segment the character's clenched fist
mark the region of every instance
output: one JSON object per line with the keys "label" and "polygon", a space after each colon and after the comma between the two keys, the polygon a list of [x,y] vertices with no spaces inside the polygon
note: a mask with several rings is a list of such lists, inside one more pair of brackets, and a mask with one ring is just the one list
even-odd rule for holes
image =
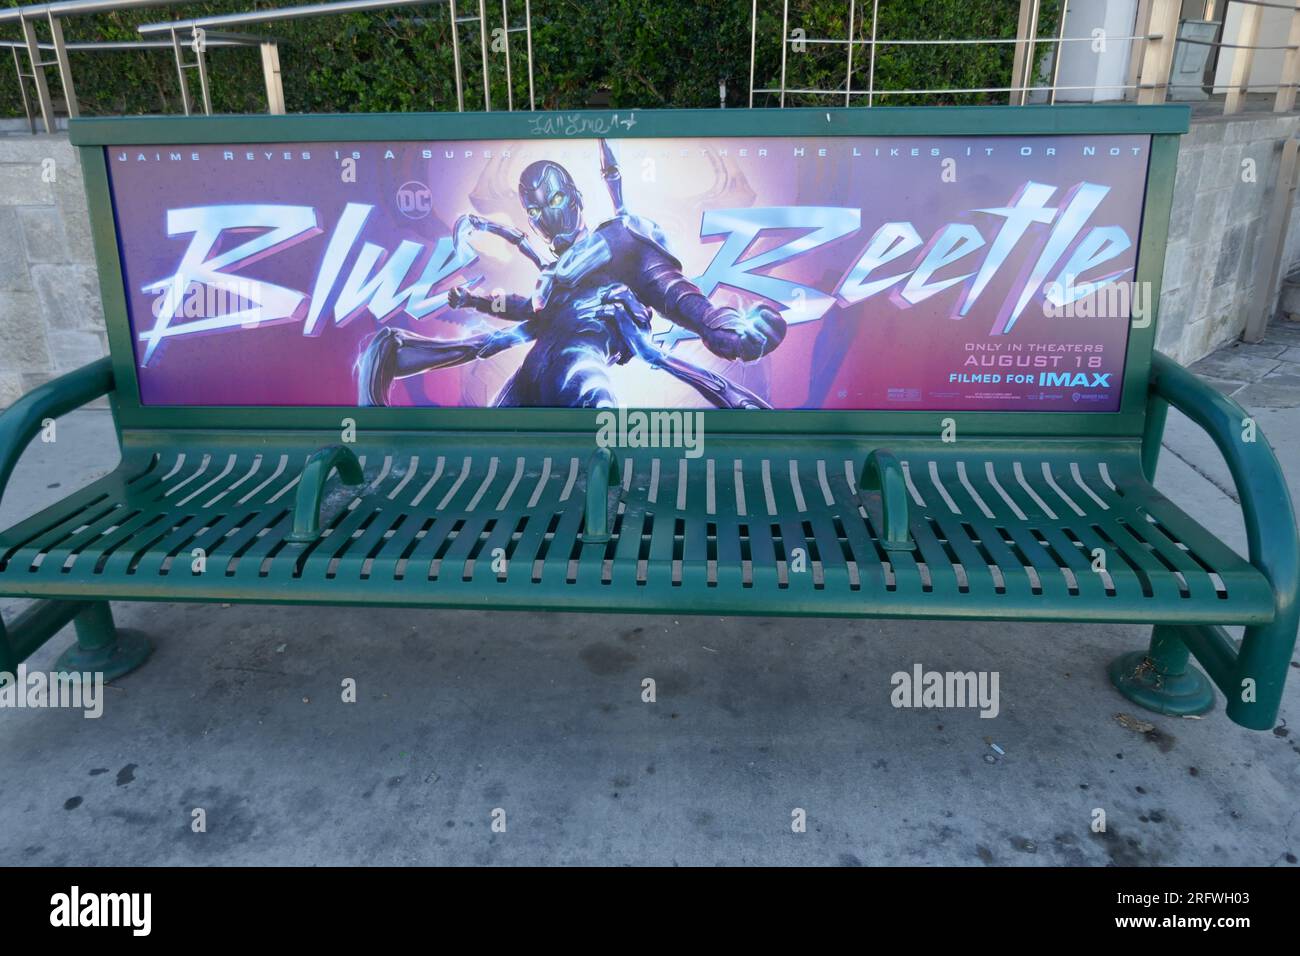
{"label": "character's clenched fist", "polygon": [[451,288],[448,292],[448,306],[454,309],[465,308],[472,308],[476,305],[474,301],[477,297],[471,292],[467,286],[462,285]]}
{"label": "character's clenched fist", "polygon": [[738,359],[742,361],[754,361],[771,352],[783,341],[787,330],[787,323],[778,313],[766,306],[760,306],[745,314],[733,308],[718,308],[711,313],[702,336],[705,345],[715,354],[728,359]]}

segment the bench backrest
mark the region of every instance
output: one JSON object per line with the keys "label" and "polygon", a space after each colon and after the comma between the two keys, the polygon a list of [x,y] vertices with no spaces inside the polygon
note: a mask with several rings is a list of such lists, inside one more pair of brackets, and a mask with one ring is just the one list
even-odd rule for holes
{"label": "bench backrest", "polygon": [[[120,428],[337,428],[345,414],[364,429],[594,430],[593,409],[493,406],[511,382],[526,405],[603,354],[563,355],[572,323],[618,330],[594,335],[630,360],[602,370],[620,406],[710,409],[712,431],[938,435],[949,417],[968,435],[1135,436],[1141,431],[1177,154],[1186,107],[1062,106],[91,119],[72,121],[71,138],[81,151],[118,395],[114,404]],[[369,344],[386,327],[437,340],[444,356],[451,340],[522,328],[516,308],[542,308],[519,344],[395,381],[385,407],[356,407]],[[789,325],[784,341],[754,364],[731,363],[707,350],[686,321],[668,321],[682,302],[672,265],[718,307],[774,309]],[[557,261],[530,220],[569,214],[575,189],[592,241]],[[772,408],[755,412],[714,407],[704,396],[713,375]],[[461,285],[492,299],[498,314],[450,308],[446,292]],[[519,177],[530,168],[549,177],[537,195],[520,198]],[[664,298],[648,328],[637,302]]]}

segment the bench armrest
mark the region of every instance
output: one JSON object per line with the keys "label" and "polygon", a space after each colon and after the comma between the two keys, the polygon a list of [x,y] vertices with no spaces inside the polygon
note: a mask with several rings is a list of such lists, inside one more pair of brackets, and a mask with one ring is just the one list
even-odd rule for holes
{"label": "bench armrest", "polygon": [[913,546],[909,531],[909,509],[907,484],[903,468],[894,454],[886,449],[875,449],[868,456],[860,480],[860,487],[869,492],[881,493],[882,543],[886,550],[912,550]]}
{"label": "bench armrest", "polygon": [[1280,465],[1269,443],[1257,428],[1247,429],[1247,411],[1168,357],[1154,352],[1149,392],[1153,403],[1164,403],[1149,412],[1144,448],[1149,480],[1154,480],[1154,466],[1163,428],[1164,404],[1173,406],[1206,431],[1224,456],[1241,501],[1251,563],[1267,577],[1276,592],[1278,616],[1285,619],[1294,614],[1297,592],[1300,588],[1300,548],[1292,500]]}
{"label": "bench armrest", "polygon": [[295,543],[310,543],[320,537],[320,512],[325,486],[332,472],[337,468],[341,480],[348,485],[358,485],[365,479],[358,458],[352,450],[342,445],[331,445],[318,450],[310,456],[299,478],[293,517],[293,529],[286,537],[287,541]]}
{"label": "bench armrest", "polygon": [[584,543],[607,543],[610,539],[610,526],[608,510],[608,494],[611,487],[618,487],[620,480],[620,468],[617,455],[608,447],[598,447],[589,458],[587,466],[586,499],[585,504],[584,527],[581,539]]}
{"label": "bench armrest", "polygon": [[115,384],[109,358],[105,357],[54,379],[25,394],[0,414],[0,497],[2,495],[13,470],[26,447],[41,429],[47,419],[57,418],[111,392]]}

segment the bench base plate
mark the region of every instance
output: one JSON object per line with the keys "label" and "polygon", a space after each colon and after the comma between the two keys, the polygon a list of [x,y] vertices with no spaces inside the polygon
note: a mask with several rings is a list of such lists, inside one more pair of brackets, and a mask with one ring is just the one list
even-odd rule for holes
{"label": "bench base plate", "polygon": [[1123,655],[1112,662],[1108,669],[1110,680],[1122,695],[1145,709],[1169,716],[1183,717],[1204,715],[1213,709],[1215,700],[1211,683],[1206,675],[1189,663],[1181,673],[1162,673],[1146,651],[1136,651]]}
{"label": "bench base plate", "polygon": [[73,619],[78,640],[57,659],[56,670],[62,673],[102,672],[104,682],[110,681],[139,667],[152,653],[152,642],[140,631],[117,629],[113,621],[111,609],[107,602],[97,602],[88,605]]}
{"label": "bench base plate", "polygon": [[104,681],[109,682],[134,670],[145,662],[153,651],[152,643],[144,633],[134,630],[117,630],[117,641],[109,647],[86,649],[76,642],[58,657],[54,670],[61,673],[102,672]]}

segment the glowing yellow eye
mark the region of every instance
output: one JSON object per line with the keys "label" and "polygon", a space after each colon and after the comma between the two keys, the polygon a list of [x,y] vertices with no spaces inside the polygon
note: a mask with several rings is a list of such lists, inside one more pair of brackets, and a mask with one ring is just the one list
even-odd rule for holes
{"label": "glowing yellow eye", "polygon": [[557,208],[563,204],[564,200],[564,195],[558,192],[550,196],[549,205],[553,208]]}
{"label": "glowing yellow eye", "polygon": [[530,217],[535,218],[539,215],[541,211],[539,207],[535,206],[527,206],[527,212]]}

